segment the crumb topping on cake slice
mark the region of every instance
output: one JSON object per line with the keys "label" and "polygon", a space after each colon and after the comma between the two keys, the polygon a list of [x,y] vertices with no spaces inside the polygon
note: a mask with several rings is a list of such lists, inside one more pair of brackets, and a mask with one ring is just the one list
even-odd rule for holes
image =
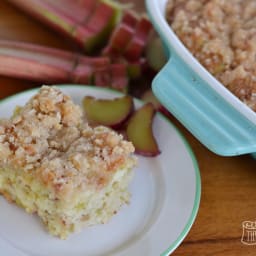
{"label": "crumb topping on cake slice", "polygon": [[0,124],[0,161],[3,165],[15,167],[25,172],[29,172],[33,177],[40,180],[49,187],[53,188],[56,193],[63,196],[67,196],[71,191],[78,190],[91,185],[101,187],[105,185],[115,172],[124,166],[134,166],[135,161],[134,157],[129,157],[134,151],[133,144],[125,140],[122,136],[113,131],[108,128],[102,126],[91,128],[82,117],[82,111],[80,107],[74,104],[69,96],[63,94],[58,88],[51,86],[43,86],[35,96],[31,98],[24,107],[18,107],[10,120],[2,120]]}

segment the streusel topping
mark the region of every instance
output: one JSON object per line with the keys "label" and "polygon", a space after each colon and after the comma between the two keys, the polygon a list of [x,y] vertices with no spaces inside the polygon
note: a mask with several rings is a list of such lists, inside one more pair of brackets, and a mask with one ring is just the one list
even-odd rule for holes
{"label": "streusel topping", "polygon": [[117,169],[119,169],[130,161],[132,166],[135,160],[130,154],[134,152],[134,146],[129,142],[124,140],[122,136],[113,131],[108,128],[100,126],[94,128],[90,127],[82,117],[82,111],[80,107],[74,104],[70,98],[62,93],[59,89],[49,86],[43,86],[37,94],[23,107],[17,108],[13,117],[9,120],[2,120],[0,124],[0,162],[2,166],[13,166],[18,169],[30,172],[46,184],[54,187],[56,191],[67,193],[76,187],[86,186],[92,184],[100,186],[104,185]]}
{"label": "streusel topping", "polygon": [[256,0],[168,0],[166,16],[168,21],[175,32],[184,44],[206,69],[228,88],[232,92],[256,112]]}

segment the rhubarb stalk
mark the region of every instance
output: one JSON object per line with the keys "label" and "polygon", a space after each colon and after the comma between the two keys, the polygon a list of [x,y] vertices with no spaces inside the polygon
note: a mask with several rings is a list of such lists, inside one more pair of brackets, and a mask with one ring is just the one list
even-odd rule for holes
{"label": "rhubarb stalk", "polygon": [[112,30],[117,23],[121,15],[122,11],[120,6],[111,1],[95,0],[7,0],[11,3],[40,21],[52,28],[60,32],[83,48],[85,51],[90,52],[102,46],[108,38]]}
{"label": "rhubarb stalk", "polygon": [[45,84],[68,83],[76,83],[111,87],[121,91],[126,91],[128,84],[127,66],[124,64],[111,64],[109,57],[90,57],[81,54],[34,44],[8,40],[0,40],[0,75],[2,75],[35,81],[37,81]]}
{"label": "rhubarb stalk", "polygon": [[148,77],[148,65],[145,56],[145,51],[149,37],[153,29],[152,25],[146,16],[138,14],[125,6],[119,5],[112,0],[7,0],[32,16],[40,20],[50,27],[59,31],[80,45],[91,56],[99,53],[101,57],[91,57],[80,54],[42,46],[23,43],[0,40],[0,74],[47,83],[60,83],[64,82],[77,83],[92,84],[114,88],[122,91],[126,91],[129,83],[129,79],[136,79],[146,74]]}
{"label": "rhubarb stalk", "polygon": [[94,58],[71,52],[53,48],[27,43],[5,40],[0,40],[0,74],[3,75],[37,81],[47,83],[74,82],[77,83],[85,83],[89,84],[92,80],[95,70],[105,67],[109,65],[109,59],[106,57],[100,57]]}

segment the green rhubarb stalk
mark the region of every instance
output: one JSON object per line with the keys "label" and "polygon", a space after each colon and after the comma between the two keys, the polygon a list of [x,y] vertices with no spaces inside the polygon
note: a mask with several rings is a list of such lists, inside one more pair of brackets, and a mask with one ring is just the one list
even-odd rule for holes
{"label": "green rhubarb stalk", "polygon": [[65,0],[7,0],[25,12],[61,33],[75,42],[88,52],[91,52],[97,48],[108,39],[112,30],[119,20],[122,14],[123,6],[112,1],[108,0],[83,0],[79,1]]}

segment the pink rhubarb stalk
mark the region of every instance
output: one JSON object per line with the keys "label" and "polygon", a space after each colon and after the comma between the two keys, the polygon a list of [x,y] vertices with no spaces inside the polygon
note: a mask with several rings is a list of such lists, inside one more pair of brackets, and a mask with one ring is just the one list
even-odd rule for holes
{"label": "pink rhubarb stalk", "polygon": [[127,70],[127,65],[123,63],[115,64],[111,64],[109,57],[91,57],[76,53],[49,47],[22,42],[6,40],[0,40],[0,75],[35,81],[46,84],[69,83],[78,83],[82,84],[104,86],[113,88],[122,91],[126,91],[129,84]]}
{"label": "pink rhubarb stalk", "polygon": [[2,75],[46,83],[60,83],[65,82],[90,84],[93,80],[93,77],[97,69],[101,69],[109,66],[110,64],[109,58],[105,57],[88,57],[80,54],[62,50],[28,43],[6,40],[0,40],[0,75]]}
{"label": "pink rhubarb stalk", "polygon": [[121,11],[121,9],[109,1],[91,0],[8,0],[8,1],[48,26],[60,32],[67,37],[75,42],[88,52],[95,50],[95,48],[101,47],[104,42],[109,36],[112,30],[118,21]]}

